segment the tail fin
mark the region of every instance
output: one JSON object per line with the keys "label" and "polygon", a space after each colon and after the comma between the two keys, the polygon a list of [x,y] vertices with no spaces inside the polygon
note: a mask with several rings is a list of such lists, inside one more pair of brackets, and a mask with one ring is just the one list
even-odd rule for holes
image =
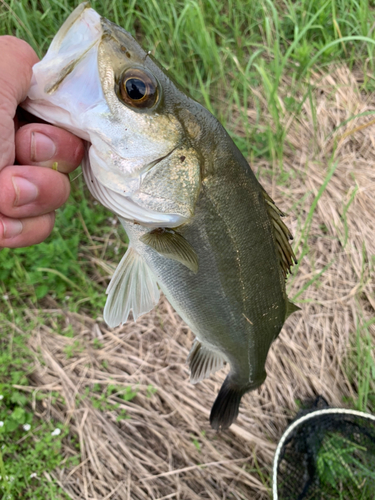
{"label": "tail fin", "polygon": [[243,395],[247,392],[248,388],[247,386],[239,386],[235,384],[230,380],[230,376],[228,375],[225,380],[213,405],[210,416],[210,422],[213,429],[218,430],[224,430],[228,428],[238,416],[240,402]]}

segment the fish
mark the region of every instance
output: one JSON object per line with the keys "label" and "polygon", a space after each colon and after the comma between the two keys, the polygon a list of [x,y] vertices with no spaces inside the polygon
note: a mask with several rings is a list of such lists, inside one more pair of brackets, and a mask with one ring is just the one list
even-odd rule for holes
{"label": "fish", "polygon": [[282,219],[284,215],[258,181],[246,160],[218,120],[205,108],[186,94],[150,53],[143,50],[131,34],[98,14],[88,3],[82,3],[73,11],[56,34],[44,58],[34,66],[31,84],[24,106],[31,113],[86,140],[86,152],[82,165],[84,179],[93,197],[118,216],[130,242],[108,285],[104,319],[111,328],[127,322],[131,311],[134,320],[153,309],[158,303],[161,291],[196,336],[187,360],[194,385],[228,364],[230,368],[211,409],[210,424],[218,432],[227,429],[237,418],[242,395],[261,386],[266,377],[265,362],[272,342],[277,338],[287,317],[299,308],[287,298],[286,279],[296,259],[290,243],[292,236]]}

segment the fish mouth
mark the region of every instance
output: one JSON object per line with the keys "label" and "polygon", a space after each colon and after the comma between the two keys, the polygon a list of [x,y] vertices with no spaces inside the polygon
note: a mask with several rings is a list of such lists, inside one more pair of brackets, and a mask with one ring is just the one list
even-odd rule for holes
{"label": "fish mouth", "polygon": [[[100,74],[99,53],[101,45],[106,37],[113,38],[116,46],[123,48],[124,38],[131,37],[126,31],[101,16],[91,8],[87,2],[78,6],[65,21],[55,36],[44,58],[33,67],[33,76],[27,99],[23,105],[27,110],[49,122],[67,129],[87,142],[89,149],[95,150],[100,164],[101,183],[108,170],[101,161],[107,156],[114,165],[111,174],[118,172],[124,179],[120,185],[130,184],[134,187],[136,179],[143,179],[149,172],[173,153],[175,144],[170,144],[170,151],[166,148],[144,157],[131,155],[126,158],[126,153],[119,142],[108,138],[106,134],[101,132],[100,117],[109,115],[111,111],[103,89],[103,79]],[[75,104],[72,103],[72,96],[75,96]]]}
{"label": "fish mouth", "polygon": [[[54,93],[65,79],[76,67],[94,47],[98,50],[100,43],[106,38],[110,38],[119,42],[117,34],[121,32],[123,37],[126,33],[124,30],[100,15],[92,9],[89,2],[84,2],[77,7],[69,16],[60,28],[55,36],[47,53],[50,52],[58,55],[59,61],[65,60],[65,64],[60,67],[58,76],[52,82],[48,82],[44,89],[45,93],[50,94]],[[53,64],[56,65],[56,58],[53,58]]]}
{"label": "fish mouth", "polygon": [[[56,34],[42,60],[33,66],[33,73],[27,99],[22,103],[22,107],[36,116],[68,130],[84,140],[89,140],[90,136],[84,122],[80,123],[79,117],[84,116],[86,112],[103,102],[102,89],[97,67],[98,52],[103,36],[103,31],[101,23],[101,16],[91,8],[87,2],[78,6],[65,21]],[[72,105],[72,95],[76,96],[76,105]],[[84,59],[86,64],[81,64]]]}
{"label": "fish mouth", "polygon": [[79,5],[69,16],[60,28],[54,38],[43,61],[51,54],[51,66],[60,65],[58,76],[52,81],[47,82],[44,88],[45,93],[52,94],[57,91],[60,85],[90,51],[101,42],[103,36],[102,19],[100,15],[91,8],[89,1]]}
{"label": "fish mouth", "polygon": [[95,41],[76,59],[63,68],[59,76],[56,81],[46,85],[44,89],[45,93],[50,94],[58,90],[59,86],[64,80],[74,69],[91,49],[98,43]]}
{"label": "fish mouth", "polygon": [[[53,46],[54,50],[58,51],[62,44],[68,33],[73,26],[80,18],[84,14],[86,10],[91,8],[90,2],[83,2],[71,13],[62,25],[56,34],[52,42],[51,47]],[[97,14],[96,14],[99,19],[101,17]]]}

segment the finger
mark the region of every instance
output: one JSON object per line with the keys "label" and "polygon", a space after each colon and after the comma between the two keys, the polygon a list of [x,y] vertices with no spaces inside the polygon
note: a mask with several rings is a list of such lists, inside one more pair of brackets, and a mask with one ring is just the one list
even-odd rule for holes
{"label": "finger", "polygon": [[66,202],[70,192],[70,187],[69,178],[64,174],[43,167],[16,165],[4,168],[0,173],[0,184],[1,188],[0,205],[0,213],[8,217],[15,218],[33,217],[48,213],[56,209]]}
{"label": "finger", "polygon": [[66,173],[70,172],[80,165],[84,152],[84,148],[83,141],[70,133],[57,127],[50,125],[37,123],[33,123],[24,126],[19,129],[16,134],[16,156],[19,163],[25,165],[38,165],[51,168],[56,161],[58,164],[58,171]]}
{"label": "finger", "polygon": [[33,49],[25,42],[17,38],[9,36],[0,36],[0,97],[0,136],[2,139],[0,143],[0,170],[5,166],[14,163],[15,152],[14,145],[14,125],[13,121],[18,103],[22,102],[26,97],[30,84],[32,72],[32,66],[39,60]]}
{"label": "finger", "polygon": [[18,220],[8,218],[0,214],[0,247],[7,248],[13,248],[24,247],[40,243],[48,237],[52,231],[55,219],[55,213],[52,212],[41,216]]}

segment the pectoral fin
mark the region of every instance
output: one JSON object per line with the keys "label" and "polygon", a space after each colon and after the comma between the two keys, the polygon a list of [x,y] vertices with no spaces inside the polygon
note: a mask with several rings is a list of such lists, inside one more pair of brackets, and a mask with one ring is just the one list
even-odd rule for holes
{"label": "pectoral fin", "polygon": [[130,246],[116,269],[106,292],[108,296],[104,311],[104,319],[110,327],[115,327],[127,321],[130,310],[132,310],[134,321],[140,316],[148,312],[158,303],[160,294],[155,278],[141,256]]}
{"label": "pectoral fin", "polygon": [[198,258],[196,253],[188,241],[178,233],[171,229],[163,229],[159,228],[143,235],[140,239],[143,243],[151,247],[157,252],[167,258],[175,260],[179,262],[195,273],[198,271]]}
{"label": "pectoral fin", "polygon": [[223,367],[226,361],[224,357],[220,353],[209,350],[197,340],[195,340],[187,359],[191,371],[190,380],[194,385]]}

